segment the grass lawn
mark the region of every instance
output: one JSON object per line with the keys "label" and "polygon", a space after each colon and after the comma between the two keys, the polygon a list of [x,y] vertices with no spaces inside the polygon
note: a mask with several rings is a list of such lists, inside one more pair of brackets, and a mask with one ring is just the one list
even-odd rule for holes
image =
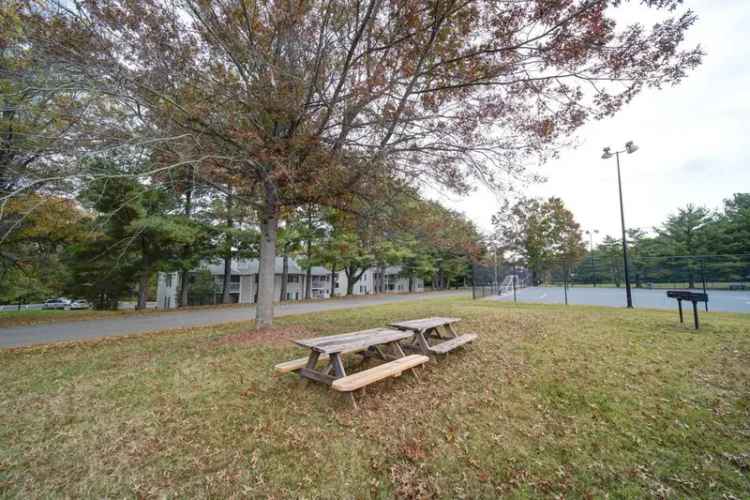
{"label": "grass lawn", "polygon": [[[248,323],[73,344],[0,351],[0,497],[206,497],[255,496],[323,498],[408,497],[602,497],[747,498],[750,494],[750,315],[705,313],[699,334],[679,325],[673,311],[631,311],[609,308],[519,305],[490,301],[439,299],[277,319],[274,331],[257,335]],[[463,317],[459,331],[480,333],[478,344],[422,371],[421,384],[408,374],[371,386],[355,412],[343,396],[317,384],[306,384],[293,375],[274,375],[272,365],[304,354],[288,338],[338,333],[431,315]]]}
{"label": "grass lawn", "polygon": [[0,312],[0,328],[5,327],[21,326],[37,324],[52,323],[59,321],[71,321],[80,320],[97,319],[120,315],[124,314],[124,311],[110,311],[82,310],[45,310],[42,309],[38,310],[4,311]]}
{"label": "grass lawn", "polygon": [[[237,308],[250,307],[255,304],[239,303],[223,304],[198,305],[176,309],[160,309],[154,308],[142,310],[129,309],[109,310],[97,310],[93,309],[79,310],[42,310],[0,311],[0,328],[8,328],[18,326],[25,326],[54,323],[60,321],[72,321],[115,318],[129,316],[151,314],[166,314],[170,313],[179,314],[184,311],[189,311],[224,308]],[[372,300],[373,298],[394,296],[393,292],[388,294],[380,294],[341,296],[325,299],[316,299],[287,301],[282,304],[293,304],[310,303],[335,300]],[[409,295],[415,295],[423,293],[432,293],[428,292],[414,292]],[[275,303],[281,305],[280,301]]]}

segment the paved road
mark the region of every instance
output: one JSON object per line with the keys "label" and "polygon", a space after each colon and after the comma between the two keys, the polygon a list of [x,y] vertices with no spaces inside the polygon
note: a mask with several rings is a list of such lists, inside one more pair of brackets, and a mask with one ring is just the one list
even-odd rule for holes
{"label": "paved road", "polygon": [[[568,304],[609,306],[616,307],[624,307],[626,303],[625,288],[589,288],[585,287],[577,288],[568,288]],[[744,291],[715,291],[709,290],[709,311],[750,313],[750,292]],[[664,309],[677,309],[676,300],[666,298],[666,290],[632,288],[633,307]],[[555,304],[564,304],[564,289],[560,287],[531,287],[517,291],[518,300],[524,302]],[[494,300],[513,301],[512,293],[499,296],[489,298]],[[693,290],[699,293],[703,290]],[[705,310],[702,304],[700,310]]]}
{"label": "paved road", "polygon": [[[254,306],[238,307],[152,313],[120,318],[62,322],[41,325],[0,328],[0,348],[16,347],[61,341],[69,341],[147,332],[152,331],[214,325],[225,323],[252,320],[256,314]],[[445,297],[469,297],[471,292],[461,291],[445,291],[416,294],[405,294],[332,300],[317,302],[283,304],[275,307],[275,317],[343,309],[347,309],[407,301],[417,301]]]}

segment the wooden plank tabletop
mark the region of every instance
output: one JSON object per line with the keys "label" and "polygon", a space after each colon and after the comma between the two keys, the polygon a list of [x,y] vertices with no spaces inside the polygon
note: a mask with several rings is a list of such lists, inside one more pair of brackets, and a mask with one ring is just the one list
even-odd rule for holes
{"label": "wooden plank tabletop", "polygon": [[367,330],[360,331],[337,335],[297,340],[294,341],[296,344],[324,354],[338,353],[371,346],[380,345],[405,339],[412,337],[412,333],[406,331],[383,328],[376,328]]}
{"label": "wooden plank tabletop", "polygon": [[389,324],[389,326],[396,328],[413,331],[424,330],[432,328],[436,328],[445,325],[455,323],[461,321],[461,318],[439,317],[432,317],[398,322]]}

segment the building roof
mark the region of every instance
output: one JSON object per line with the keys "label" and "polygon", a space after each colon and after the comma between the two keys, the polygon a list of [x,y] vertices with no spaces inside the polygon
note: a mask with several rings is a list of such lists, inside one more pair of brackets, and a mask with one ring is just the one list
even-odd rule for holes
{"label": "building roof", "polygon": [[[258,259],[233,259],[231,265],[232,275],[245,275],[258,274],[259,263]],[[218,260],[214,261],[209,261],[202,263],[201,267],[208,270],[212,275],[223,275],[224,271],[224,264],[223,260]],[[291,256],[288,260],[288,274],[306,274],[306,270],[302,269]],[[275,274],[283,274],[283,257],[275,257],[274,270]],[[326,275],[330,274],[330,270],[320,266],[313,266],[311,271],[313,275]]]}

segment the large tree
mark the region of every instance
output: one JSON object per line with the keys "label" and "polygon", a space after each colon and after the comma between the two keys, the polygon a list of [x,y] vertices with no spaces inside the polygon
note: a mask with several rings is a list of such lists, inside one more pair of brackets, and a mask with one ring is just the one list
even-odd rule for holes
{"label": "large tree", "polygon": [[[20,12],[25,36],[44,51],[37,64],[52,66],[86,84],[86,91],[119,101],[118,111],[129,114],[120,134],[109,133],[102,142],[157,146],[166,141],[189,136],[196,146],[179,162],[212,163],[205,174],[230,175],[242,180],[243,201],[257,207],[261,227],[258,326],[270,325],[273,311],[273,267],[281,209],[306,203],[341,204],[342,196],[385,177],[397,177],[410,182],[434,181],[463,193],[473,177],[497,187],[523,175],[523,160],[549,155],[564,138],[589,119],[610,116],[642,89],[679,82],[701,59],[700,49],[684,51],[679,46],[696,17],[690,10],[647,28],[640,24],[619,27],[612,16],[620,0],[433,1],[325,0],[296,2],[229,0],[220,2],[147,0],[120,2],[34,0]],[[641,5],[671,11],[680,6],[680,0],[642,0]]]}
{"label": "large tree", "polygon": [[[180,207],[175,193],[161,186],[142,183],[135,178],[115,174],[122,171],[122,164],[104,160],[98,162],[106,169],[113,173],[112,177],[99,179],[89,184],[87,189],[83,191],[80,198],[84,205],[99,212],[95,223],[101,237],[87,243],[88,247],[100,251],[97,259],[92,259],[93,266],[99,266],[98,260],[109,261],[108,269],[114,273],[125,267],[132,271],[126,282],[138,281],[138,298],[136,309],[146,308],[147,294],[151,279],[157,271],[173,266],[181,258],[184,246],[195,245],[202,232],[196,224],[179,213]],[[115,274],[120,280],[124,276]]]}
{"label": "large tree", "polygon": [[560,198],[552,197],[545,200],[522,198],[512,205],[506,201],[500,211],[493,216],[492,220],[495,227],[494,238],[502,248],[521,258],[532,272],[534,283],[541,281],[543,273],[556,267],[568,269],[585,253],[585,246],[583,242],[580,227],[573,215],[565,206]]}

